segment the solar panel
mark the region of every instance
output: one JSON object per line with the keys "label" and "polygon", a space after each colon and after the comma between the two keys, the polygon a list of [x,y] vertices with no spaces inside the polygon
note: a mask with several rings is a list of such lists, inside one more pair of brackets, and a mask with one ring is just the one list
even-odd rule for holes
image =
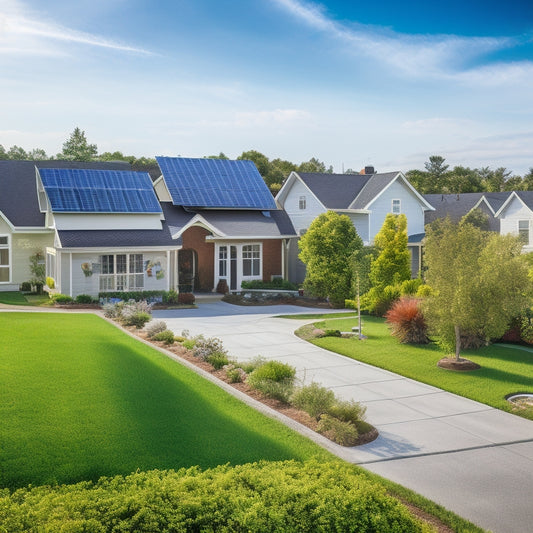
{"label": "solar panel", "polygon": [[238,209],[257,209],[261,210],[276,209],[276,204],[269,190],[253,162],[244,160],[204,159],[169,157],[156,157],[174,205],[191,207]]}
{"label": "solar panel", "polygon": [[148,173],[125,171],[85,169],[64,169],[40,168],[38,171],[53,212],[120,213],[161,213],[161,208]]}

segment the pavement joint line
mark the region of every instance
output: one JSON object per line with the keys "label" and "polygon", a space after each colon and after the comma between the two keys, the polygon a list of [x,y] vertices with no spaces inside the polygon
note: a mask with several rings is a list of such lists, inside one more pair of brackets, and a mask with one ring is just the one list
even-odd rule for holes
{"label": "pavement joint line", "polygon": [[[483,412],[491,412],[492,408],[488,407],[490,408],[472,411],[466,411],[452,414],[444,415],[430,415],[414,408],[411,408],[418,413],[424,415],[423,418],[415,419],[416,421],[429,420],[438,420],[446,422],[450,426],[454,427],[455,429],[459,429],[476,437],[480,437],[475,433],[473,433],[467,429],[460,428],[446,421],[446,419],[459,416],[466,415],[474,415]],[[405,424],[413,422],[413,420],[404,420],[402,421],[388,422],[377,424],[376,423],[376,427],[383,427],[391,425],[398,425]],[[382,400],[371,400],[369,401],[365,401],[365,403],[370,403],[376,401],[384,401]],[[531,440],[533,443],[533,439],[528,439]]]}
{"label": "pavement joint line", "polygon": [[362,465],[409,459],[414,459],[424,457],[453,454],[471,451],[495,448],[499,448],[518,444],[533,443],[533,439],[523,439],[519,440],[499,443],[488,443],[490,444],[460,448],[449,450],[430,452],[424,452],[415,454],[401,455],[397,455],[393,457],[385,457],[378,459],[365,460],[356,462],[357,465]]}

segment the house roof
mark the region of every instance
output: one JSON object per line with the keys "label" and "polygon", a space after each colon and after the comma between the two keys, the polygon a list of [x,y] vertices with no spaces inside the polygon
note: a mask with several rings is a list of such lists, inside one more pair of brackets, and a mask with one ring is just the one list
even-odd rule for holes
{"label": "house roof", "polygon": [[477,193],[447,194],[432,194],[424,195],[424,197],[436,210],[425,213],[425,224],[430,223],[437,219],[449,216],[453,221],[457,222],[473,209],[479,206],[485,201],[492,211],[492,215],[498,211],[508,198],[511,192],[503,192],[485,193],[479,192]]}
{"label": "house roof", "polygon": [[161,213],[161,208],[148,173],[119,170],[56,168],[40,168],[38,172],[51,206],[52,212],[57,213],[63,212],[88,213]]}
{"label": "house roof", "polygon": [[177,205],[192,208],[223,209],[252,209],[267,210],[276,208],[274,200],[263,179],[252,161],[202,158],[156,157],[173,203]]}
{"label": "house roof", "polygon": [[127,162],[78,162],[54,160],[50,161],[36,161],[2,160],[0,164],[0,210],[14,227],[31,227],[42,228],[45,224],[45,214],[40,212],[37,193],[35,167],[40,168],[87,168],[117,170],[129,170],[130,166]]}
{"label": "house roof", "polygon": [[400,172],[390,172],[388,173],[381,173],[372,175],[350,206],[352,209],[366,209],[369,204],[387,187],[396,179]]}
{"label": "house roof", "polygon": [[367,174],[339,174],[317,173],[296,173],[322,204],[328,209],[348,209],[353,201],[359,194],[370,180],[373,175]]}

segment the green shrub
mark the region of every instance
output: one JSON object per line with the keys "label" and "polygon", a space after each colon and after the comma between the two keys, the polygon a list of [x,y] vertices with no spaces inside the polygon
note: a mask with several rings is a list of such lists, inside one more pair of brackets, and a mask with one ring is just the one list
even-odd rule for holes
{"label": "green shrub", "polygon": [[291,403],[296,407],[306,412],[311,416],[318,420],[320,416],[325,413],[328,413],[335,401],[335,395],[333,391],[324,387],[317,383],[313,382],[310,385],[304,386],[296,390],[291,399]]}
{"label": "green shrub", "polygon": [[342,421],[334,417],[327,414],[323,414],[317,426],[317,431],[338,444],[345,446],[354,446],[357,442],[359,434],[355,425],[351,423]]}
{"label": "green shrub", "polygon": [[163,303],[170,304],[177,304],[178,302],[178,292],[173,289],[163,294],[162,299]]}
{"label": "green shrub", "polygon": [[125,326],[134,326],[138,329],[141,329],[145,324],[151,320],[151,316],[149,313],[141,311],[136,311],[138,312],[130,313],[124,317],[123,313],[122,321]]}
{"label": "green shrub", "polygon": [[156,341],[163,342],[167,345],[172,345],[175,341],[174,333],[170,330],[166,329],[166,330],[158,332],[151,337],[152,340]]}
{"label": "green shrub", "polygon": [[260,391],[267,396],[288,404],[294,389],[294,381],[296,372],[295,368],[287,364],[276,361],[269,361],[259,366],[247,377],[247,383],[253,388]]}
{"label": "green shrub", "polygon": [[206,338],[201,335],[194,339],[195,343],[192,349],[194,356],[198,357],[203,360],[207,360],[208,357],[214,354],[227,354],[220,339],[215,337]]}
{"label": "green shrub", "polygon": [[217,371],[225,366],[230,362],[226,353],[214,353],[210,355],[205,359],[209,364],[211,364]]}
{"label": "green shrub", "polygon": [[55,289],[55,280],[51,277],[46,277],[46,285],[51,289]]}
{"label": "green shrub", "polygon": [[94,303],[94,300],[92,296],[87,294],[80,294],[76,296],[75,301],[76,303],[81,304],[90,304]]}
{"label": "green shrub", "polygon": [[62,304],[66,304],[74,302],[73,298],[68,295],[62,294],[54,294],[52,298],[55,303]]}
{"label": "green shrub", "polygon": [[32,286],[31,282],[27,281],[26,282],[22,282],[20,286],[20,291],[23,292],[31,292],[32,290]]}
{"label": "green shrub", "polygon": [[320,336],[325,337],[341,337],[342,335],[340,331],[339,330],[327,329],[329,330],[325,330],[323,334]]}
{"label": "green shrub", "polygon": [[127,476],[104,477],[96,482],[85,481],[74,485],[60,485],[23,488],[13,493],[5,490],[0,493],[0,521],[5,531],[120,532],[251,531],[255,532],[282,531],[287,533],[328,531],[375,532],[427,532],[429,528],[423,525],[399,502],[386,494],[385,489],[359,473],[356,467],[337,461],[325,462],[311,461],[303,463],[295,461],[263,462],[234,466],[225,465],[203,471],[196,467],[174,471],[137,472]]}
{"label": "green shrub", "polygon": [[359,403],[353,400],[337,400],[327,409],[327,414],[342,421],[351,423],[355,425],[359,422],[364,421],[366,412],[366,407]]}
{"label": "green shrub", "polygon": [[245,371],[241,368],[237,367],[233,364],[228,364],[225,371],[227,376],[231,383],[238,383],[243,382],[246,375]]}
{"label": "green shrub", "polygon": [[430,296],[432,292],[432,290],[430,286],[426,284],[421,284],[423,285],[420,285],[416,293],[416,297],[419,298],[424,298]]}
{"label": "green shrub", "polygon": [[401,296],[411,295],[415,295],[420,287],[423,283],[422,279],[418,278],[413,279],[405,280],[400,284],[400,292]]}
{"label": "green shrub", "polygon": [[146,325],[145,330],[148,338],[152,338],[158,333],[168,330],[167,325],[164,321],[160,320],[152,320]]}
{"label": "green shrub", "polygon": [[184,340],[183,340],[182,344],[185,348],[189,350],[193,350],[195,346],[196,342],[194,339],[186,339]]}
{"label": "green shrub", "polygon": [[245,373],[249,374],[254,371],[254,370],[260,366],[264,365],[267,361],[264,357],[263,357],[259,355],[248,361],[240,363],[240,367],[244,370]]}
{"label": "green shrub", "polygon": [[276,289],[297,291],[299,288],[298,284],[292,283],[287,280],[280,278],[274,278],[271,282],[259,280],[243,281],[241,284],[241,288],[245,289],[272,290],[276,290]]}

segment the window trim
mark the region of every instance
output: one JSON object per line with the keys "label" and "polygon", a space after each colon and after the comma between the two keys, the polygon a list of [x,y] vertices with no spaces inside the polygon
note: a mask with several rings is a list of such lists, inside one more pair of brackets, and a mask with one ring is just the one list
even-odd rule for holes
{"label": "window trim", "polygon": [[0,281],[0,284],[8,284],[12,282],[12,258],[11,241],[12,243],[11,235],[7,234],[0,234],[0,238],[6,238],[6,244],[0,244],[0,250],[7,250],[7,265],[0,265],[0,269],[4,269],[8,271],[7,281]]}
{"label": "window trim", "polygon": [[306,210],[306,195],[300,195],[299,197],[299,201],[298,206],[299,206],[299,210]]}
{"label": "window trim", "polygon": [[[114,254],[101,254],[99,258],[101,266],[98,283],[100,292],[120,292],[144,290],[145,286],[144,254],[140,253],[116,253]],[[142,286],[137,283],[141,278],[142,275]],[[125,263],[122,262],[125,257]],[[107,266],[104,270],[104,264]],[[118,270],[120,264],[120,273]]]}
{"label": "window trim", "polygon": [[[523,220],[518,220],[518,235],[522,241],[525,246],[529,245],[530,243],[530,223],[529,219],[521,219]],[[521,228],[521,223],[522,223],[528,226],[525,228]]]}
{"label": "window trim", "polygon": [[[242,279],[250,280],[253,279],[262,279],[263,264],[262,259],[262,243],[249,243],[241,245],[241,265]],[[257,257],[245,257],[245,253],[249,253],[245,249],[249,247],[252,248],[257,246],[257,250],[250,250],[251,254],[257,253]],[[250,261],[250,274],[248,275],[245,274],[245,261]],[[254,264],[257,264],[257,268],[258,272],[254,274]]]}
{"label": "window trim", "polygon": [[[391,200],[391,213],[394,214],[401,214],[401,199],[395,198]],[[397,207],[396,211],[395,209],[395,204]]]}

